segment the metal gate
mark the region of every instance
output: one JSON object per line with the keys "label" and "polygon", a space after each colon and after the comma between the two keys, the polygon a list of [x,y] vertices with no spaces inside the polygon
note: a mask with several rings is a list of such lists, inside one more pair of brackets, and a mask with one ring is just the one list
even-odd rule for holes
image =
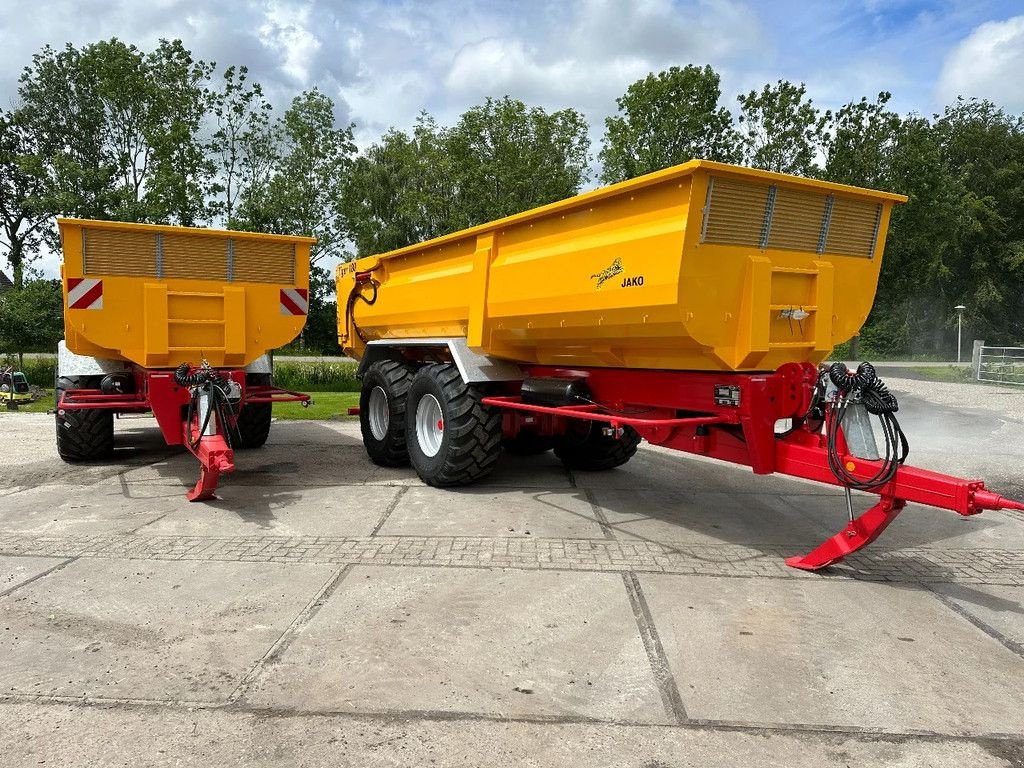
{"label": "metal gate", "polygon": [[977,360],[976,377],[978,381],[994,383],[1024,385],[1024,347],[995,347],[981,346]]}

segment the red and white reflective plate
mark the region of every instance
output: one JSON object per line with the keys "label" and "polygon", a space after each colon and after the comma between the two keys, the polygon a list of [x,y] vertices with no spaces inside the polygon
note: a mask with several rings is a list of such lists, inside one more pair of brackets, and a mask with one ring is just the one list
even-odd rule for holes
{"label": "red and white reflective plate", "polygon": [[285,288],[280,290],[280,311],[282,315],[308,315],[308,290],[296,288]]}
{"label": "red and white reflective plate", "polygon": [[102,280],[86,278],[69,278],[67,280],[67,300],[69,309],[103,309],[103,287]]}

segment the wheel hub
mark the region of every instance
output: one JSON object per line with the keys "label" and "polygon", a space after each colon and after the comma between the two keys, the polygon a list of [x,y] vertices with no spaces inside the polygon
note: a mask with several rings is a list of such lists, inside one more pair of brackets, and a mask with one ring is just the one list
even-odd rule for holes
{"label": "wheel hub", "polygon": [[390,419],[388,397],[382,387],[376,386],[371,390],[368,401],[368,419],[370,430],[374,438],[379,441],[384,440],[388,432]]}
{"label": "wheel hub", "polygon": [[425,456],[430,457],[436,456],[440,450],[444,435],[444,421],[441,407],[436,397],[430,394],[425,394],[418,402],[416,408],[416,430],[418,446]]}

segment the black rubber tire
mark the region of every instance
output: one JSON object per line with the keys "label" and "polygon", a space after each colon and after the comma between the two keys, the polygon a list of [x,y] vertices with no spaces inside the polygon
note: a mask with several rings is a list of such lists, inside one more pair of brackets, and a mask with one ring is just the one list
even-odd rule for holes
{"label": "black rubber tire", "polygon": [[272,420],[272,403],[257,403],[244,406],[239,413],[236,421],[237,433],[231,435],[232,447],[245,450],[262,447],[268,439]]}
{"label": "black rubber tire", "polygon": [[[406,414],[406,439],[410,461],[422,480],[429,485],[437,487],[461,486],[473,483],[487,476],[493,469],[501,453],[502,431],[501,413],[498,409],[483,405],[480,401],[485,395],[480,387],[466,384],[454,364],[431,364],[423,367],[416,373],[409,390]],[[434,456],[427,456],[420,447],[416,423],[417,406],[426,395],[434,395],[440,407],[444,426],[440,448]]]}
{"label": "black rubber tire", "polygon": [[[247,404],[239,411],[236,421],[237,430],[230,433],[231,444],[233,448],[245,450],[262,447],[268,439],[272,420],[272,404],[268,403]],[[267,386],[271,384],[271,374],[246,374],[246,386]]]}
{"label": "black rubber tire", "polygon": [[555,447],[555,455],[570,469],[590,471],[602,471],[609,470],[627,463],[636,453],[641,437],[633,428],[626,426],[622,428],[622,435],[618,438],[603,433],[602,424],[587,421],[588,425],[579,432],[571,432],[560,439]]}
{"label": "black rubber tire", "polygon": [[[114,451],[114,412],[110,410],[96,409],[71,410],[55,416],[57,452],[60,458],[67,462],[99,461],[111,458]],[[61,377],[57,379],[55,391],[55,404],[60,402],[62,392],[80,389],[99,388],[99,380],[94,377]]]}
{"label": "black rubber tire", "polygon": [[554,448],[557,440],[552,436],[541,435],[529,430],[521,430],[515,437],[504,441],[503,448],[508,453],[521,456],[530,456],[542,454]]}
{"label": "black rubber tire", "polygon": [[[406,417],[407,397],[414,374],[414,369],[407,365],[393,360],[382,360],[371,365],[363,376],[360,394],[360,424],[364,447],[371,461],[379,466],[390,467],[407,466],[409,462],[406,438],[407,421]],[[382,389],[387,399],[388,409],[388,424],[384,437],[378,440],[373,434],[369,421],[370,415],[369,401],[372,393],[378,386]]]}

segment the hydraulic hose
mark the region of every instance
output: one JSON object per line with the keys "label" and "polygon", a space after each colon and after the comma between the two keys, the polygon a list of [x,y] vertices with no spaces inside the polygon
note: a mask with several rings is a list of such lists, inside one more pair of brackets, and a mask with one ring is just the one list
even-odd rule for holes
{"label": "hydraulic hose", "polygon": [[[898,401],[878,376],[874,366],[866,362],[860,364],[855,371],[849,370],[845,364],[837,362],[821,372],[821,380],[828,379],[837,388],[837,396],[827,420],[827,452],[830,469],[840,483],[850,488],[867,491],[878,489],[892,481],[909,454],[909,444],[895,415],[898,410]],[[862,402],[868,412],[879,419],[882,429],[885,451],[878,470],[871,478],[863,479],[859,478],[846,468],[844,460],[838,449],[838,435],[851,400]]]}

